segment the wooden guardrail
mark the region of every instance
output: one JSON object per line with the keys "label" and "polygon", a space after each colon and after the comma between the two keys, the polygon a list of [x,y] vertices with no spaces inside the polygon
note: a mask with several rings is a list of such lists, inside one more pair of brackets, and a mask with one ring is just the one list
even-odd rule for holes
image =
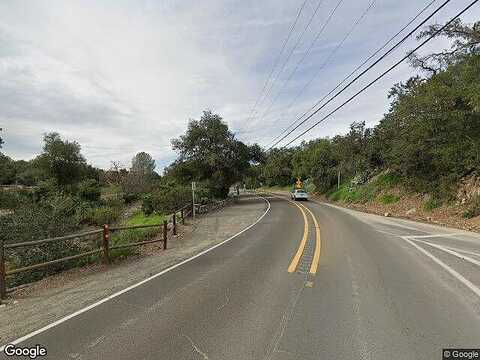
{"label": "wooden guardrail", "polygon": [[[126,248],[144,245],[159,242],[163,242],[163,249],[167,249],[167,244],[169,235],[177,235],[177,215],[180,215],[180,221],[185,225],[185,218],[192,215],[192,205],[188,204],[168,216],[169,220],[164,220],[163,223],[158,224],[127,226],[119,226],[111,227],[106,224],[101,229],[59,237],[49,238],[40,240],[8,244],[5,244],[3,240],[0,240],[0,300],[6,299],[7,295],[7,287],[6,278],[19,273],[45,267],[52,265],[96,254],[102,253],[102,262],[107,265],[110,261],[110,250]],[[29,247],[41,245],[49,243],[54,243],[76,239],[81,239],[87,241],[92,241],[91,237],[102,234],[101,241],[99,248],[78,254],[44,262],[23,267],[10,270],[6,270],[6,251],[23,247]],[[151,240],[122,244],[111,246],[110,239],[110,234],[116,232],[134,229],[150,228],[152,227],[163,227],[163,234],[162,238]]]}

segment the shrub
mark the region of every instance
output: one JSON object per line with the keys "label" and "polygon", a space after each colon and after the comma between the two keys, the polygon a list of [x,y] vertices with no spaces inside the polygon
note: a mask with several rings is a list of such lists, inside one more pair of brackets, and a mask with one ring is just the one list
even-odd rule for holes
{"label": "shrub", "polygon": [[381,196],[380,196],[378,200],[383,204],[387,205],[390,204],[397,202],[401,199],[397,196],[392,194],[385,194]]}
{"label": "shrub", "polygon": [[151,215],[154,211],[153,201],[153,197],[152,194],[148,194],[144,196],[142,200],[142,210],[145,215]]}
{"label": "shrub", "polygon": [[42,181],[40,181],[38,186],[34,189],[33,193],[33,197],[35,201],[41,201],[46,200],[51,197],[56,196],[61,193],[57,184],[55,180],[51,179],[48,180]]}
{"label": "shrub", "polygon": [[[25,204],[15,209],[12,214],[2,216],[0,223],[0,238],[7,243],[22,242],[26,241],[39,240],[46,238],[66,235],[80,230],[75,215],[77,204],[71,197],[58,195],[47,201]],[[19,248],[13,252],[7,251],[7,263],[9,267],[17,268],[76,254],[89,245],[81,241],[72,240],[65,242],[55,242],[33,247]],[[48,275],[73,266],[72,262],[56,264],[48,267],[29,272],[20,273],[9,279],[9,286],[14,286],[19,284],[36,280]]]}
{"label": "shrub", "polygon": [[134,202],[135,201],[139,200],[140,197],[139,194],[131,193],[124,193],[123,195],[123,199],[126,204],[130,204]]}
{"label": "shrub", "polygon": [[336,201],[340,201],[345,199],[348,194],[349,190],[349,186],[346,184],[342,184],[339,189],[336,190],[332,192],[329,196],[331,200]]}
{"label": "shrub", "polygon": [[464,213],[463,215],[464,217],[469,219],[480,215],[480,195],[476,195],[471,201],[468,208]]}
{"label": "shrub", "polygon": [[401,176],[394,172],[388,172],[385,174],[379,175],[377,179],[374,181],[375,185],[382,187],[392,187],[399,184],[401,181]]}
{"label": "shrub", "polygon": [[23,204],[33,200],[31,192],[27,190],[4,190],[0,189],[0,209],[9,209],[13,210],[13,209],[17,208]]}
{"label": "shrub", "polygon": [[101,202],[101,204],[107,207],[112,207],[117,208],[119,209],[123,207],[124,203],[123,198],[109,197],[104,199]]}
{"label": "shrub", "polygon": [[120,209],[115,207],[99,206],[101,207],[94,208],[89,211],[86,219],[88,223],[92,225],[101,226],[105,224],[111,224],[116,221],[120,217],[121,213]]}
{"label": "shrub", "polygon": [[334,168],[329,167],[325,168],[320,167],[316,169],[313,177],[313,183],[316,189],[321,193],[327,193],[337,182],[337,174]]}
{"label": "shrub", "polygon": [[425,201],[423,205],[423,208],[428,211],[432,211],[432,210],[441,206],[442,204],[440,200],[432,197]]}
{"label": "shrub", "polygon": [[[190,201],[191,197],[191,192],[189,187],[177,185],[170,185],[166,186],[162,186],[144,198],[142,207],[147,214],[152,212],[163,213],[169,213],[180,208]],[[197,194],[197,198],[199,203],[204,199],[203,194],[199,191]]]}
{"label": "shrub", "polygon": [[375,187],[371,185],[353,186],[347,184],[343,184],[339,189],[330,194],[330,198],[335,201],[341,201],[351,203],[363,203],[371,201],[375,198],[376,192]]}
{"label": "shrub", "polygon": [[101,194],[101,189],[98,183],[95,179],[88,179],[81,181],[78,185],[78,191],[77,193],[79,197],[83,200],[94,202],[95,202],[99,201]]}

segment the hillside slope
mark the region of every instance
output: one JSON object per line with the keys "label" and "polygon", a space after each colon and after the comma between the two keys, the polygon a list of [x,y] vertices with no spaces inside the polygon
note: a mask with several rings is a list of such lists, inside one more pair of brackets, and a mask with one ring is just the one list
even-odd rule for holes
{"label": "hillside slope", "polygon": [[461,229],[480,232],[480,178],[473,176],[461,179],[455,199],[439,201],[427,193],[418,193],[407,190],[400,184],[400,180],[391,174],[383,173],[371,179],[366,184],[358,185],[349,183],[343,185],[337,190],[326,195],[317,195],[323,200],[359,210],[386,216],[392,216],[456,227]]}

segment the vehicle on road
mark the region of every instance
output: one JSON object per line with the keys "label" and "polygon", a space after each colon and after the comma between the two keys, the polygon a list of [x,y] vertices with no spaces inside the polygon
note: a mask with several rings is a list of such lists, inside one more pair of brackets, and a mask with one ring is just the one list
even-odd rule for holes
{"label": "vehicle on road", "polygon": [[297,200],[308,200],[309,197],[307,192],[305,190],[301,189],[296,189],[291,192],[291,199],[296,201]]}

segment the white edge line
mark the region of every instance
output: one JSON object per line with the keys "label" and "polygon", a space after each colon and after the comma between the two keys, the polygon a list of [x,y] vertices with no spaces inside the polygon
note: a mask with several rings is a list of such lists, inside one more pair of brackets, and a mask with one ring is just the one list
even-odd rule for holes
{"label": "white edge line", "polygon": [[465,255],[463,255],[455,251],[439,245],[435,244],[422,240],[418,240],[412,239],[414,240],[438,249],[447,253],[474,264],[478,266],[480,266],[480,261],[471,258]]}
{"label": "white edge line", "polygon": [[463,233],[458,232],[456,233],[449,233],[441,234],[423,235],[410,235],[406,236],[409,238],[416,239],[427,239],[432,238],[447,237],[451,237],[465,234]]}
{"label": "white edge line", "polygon": [[39,329],[19,338],[0,347],[0,352],[4,351],[5,346],[12,344],[16,345],[30,338],[56,326],[92,309],[135,288],[144,284],[160,276],[197,258],[223,245],[250,229],[263,219],[264,216],[270,211],[271,205],[267,199],[259,195],[256,195],[264,200],[268,205],[265,211],[256,221],[237,233],[225,240],[195,255],[169,267],[156,274],[113,294],[105,298],[79,310],[56,321]]}
{"label": "white edge line", "polygon": [[480,253],[478,253],[467,250],[457,248],[448,246],[443,246],[447,249],[459,252],[459,253],[463,253],[476,256],[480,256]]}
{"label": "white edge line", "polygon": [[401,238],[403,239],[432,260],[442,267],[459,281],[467,287],[472,291],[480,298],[480,289],[467,279],[433,255],[418,245],[413,241],[409,239],[409,237],[402,236]]}

